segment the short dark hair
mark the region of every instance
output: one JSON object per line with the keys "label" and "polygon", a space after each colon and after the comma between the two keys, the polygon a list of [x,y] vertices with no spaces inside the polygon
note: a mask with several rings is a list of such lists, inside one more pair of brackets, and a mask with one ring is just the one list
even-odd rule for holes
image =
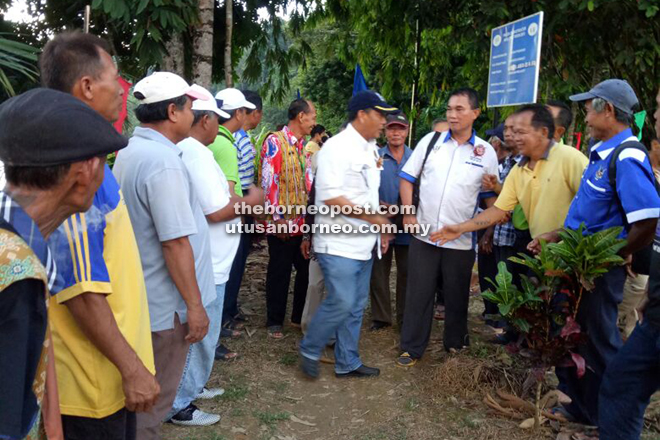
{"label": "short dark hair", "polygon": [[88,34],[75,31],[60,34],[46,44],[39,60],[42,86],[67,93],[71,93],[75,84],[82,76],[89,75],[95,77],[99,75],[102,68],[102,62],[100,54],[101,50],[110,54],[111,50],[107,42],[99,37],[92,34]]}
{"label": "short dark hair", "polygon": [[254,110],[263,110],[263,101],[260,95],[253,91],[247,89],[242,91],[247,101],[255,105],[256,109],[246,109],[247,114],[251,114]]}
{"label": "short dark hair", "polygon": [[467,98],[472,109],[479,109],[479,100],[478,93],[472,88],[465,87],[461,88],[455,90],[450,93],[448,100],[455,96],[464,96]]}
{"label": "short dark hair", "polygon": [[290,105],[288,109],[288,120],[291,121],[295,119],[300,113],[309,113],[311,110],[311,108],[308,101],[304,99],[300,98],[293,101]]}
{"label": "short dark hair", "polygon": [[214,115],[219,118],[219,114],[218,116],[215,112],[208,110],[193,110],[194,119],[193,120],[193,126],[199,123],[203,118],[205,116],[213,117]]}
{"label": "short dark hair", "polygon": [[16,186],[47,190],[56,186],[60,183],[70,170],[71,163],[45,167],[31,166],[16,166],[5,164],[5,174],[7,182]]}
{"label": "short dark hair", "polygon": [[317,134],[321,134],[326,131],[325,127],[319,124],[315,125],[317,126],[314,126],[312,130],[311,129],[310,137],[314,137]]}
{"label": "short dark hair", "polygon": [[231,120],[234,116],[238,109],[233,109],[229,110],[222,110],[229,115],[229,118],[225,118],[221,116],[218,116],[219,122],[222,125]]}
{"label": "short dark hair", "polygon": [[447,123],[447,119],[445,118],[437,118],[433,120],[432,125],[433,126],[434,126],[440,123]]}
{"label": "short dark hair", "polygon": [[185,95],[184,95],[164,101],[148,104],[139,104],[135,110],[135,114],[138,120],[142,123],[151,123],[163,121],[168,119],[168,108],[170,104],[175,104],[176,108],[180,110],[183,109],[186,103],[189,98]]}
{"label": "short dark hair", "polygon": [[548,139],[552,139],[554,136],[555,128],[554,119],[551,113],[545,105],[537,104],[531,104],[529,105],[525,105],[519,108],[514,114],[519,115],[528,112],[532,113],[531,125],[537,130],[544,127],[548,129]]}
{"label": "short dark hair", "polygon": [[546,106],[555,107],[559,109],[559,113],[555,124],[561,126],[568,130],[573,120],[573,113],[570,107],[565,103],[561,101],[555,100],[550,100],[546,102]]}

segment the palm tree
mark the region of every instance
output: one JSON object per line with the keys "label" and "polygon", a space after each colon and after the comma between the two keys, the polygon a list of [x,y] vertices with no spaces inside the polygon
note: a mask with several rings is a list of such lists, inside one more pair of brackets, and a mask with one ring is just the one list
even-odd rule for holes
{"label": "palm tree", "polygon": [[36,68],[37,56],[38,50],[24,43],[12,40],[5,37],[6,33],[0,33],[0,86],[7,96],[12,96],[16,95],[8,75],[14,73],[30,81],[36,81],[38,77],[38,72]]}

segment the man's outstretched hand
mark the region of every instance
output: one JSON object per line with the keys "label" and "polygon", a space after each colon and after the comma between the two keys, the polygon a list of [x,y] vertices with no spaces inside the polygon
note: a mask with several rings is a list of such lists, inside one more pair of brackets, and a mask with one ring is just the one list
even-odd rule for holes
{"label": "man's outstretched hand", "polygon": [[441,229],[430,234],[430,238],[432,241],[438,243],[439,245],[443,245],[450,241],[456,240],[458,238],[462,235],[459,225],[448,225],[450,226],[445,226]]}

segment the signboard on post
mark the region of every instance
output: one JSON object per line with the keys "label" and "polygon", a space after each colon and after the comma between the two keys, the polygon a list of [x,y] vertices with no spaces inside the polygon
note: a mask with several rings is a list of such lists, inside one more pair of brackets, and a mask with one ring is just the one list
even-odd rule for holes
{"label": "signboard on post", "polygon": [[494,107],[510,106],[536,102],[537,95],[542,37],[543,11],[493,29],[491,37],[491,46],[487,106]]}

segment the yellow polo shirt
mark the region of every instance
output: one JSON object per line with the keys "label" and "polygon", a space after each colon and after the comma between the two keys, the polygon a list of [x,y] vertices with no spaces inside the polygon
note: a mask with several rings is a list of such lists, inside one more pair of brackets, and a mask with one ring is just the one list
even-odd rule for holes
{"label": "yellow polo shirt", "polygon": [[107,300],[121,333],[150,372],[155,372],[148,305],[140,256],[127,208],[117,183],[110,169],[106,165],[104,182],[95,195],[92,208],[86,213],[77,214],[66,220],[59,230],[49,238],[49,246],[54,251],[59,277],[55,294],[51,297],[48,314],[54,347],[61,414],[66,415],[100,419],[113,414],[125,406],[121,375],[115,365],[99,351],[83,333],[66,307],[66,301],[83,293],[89,292],[106,295]]}
{"label": "yellow polo shirt", "polygon": [[529,168],[528,163],[524,160],[514,167],[506,179],[501,192],[495,204],[497,208],[506,211],[512,211],[516,205],[520,204],[528,221],[532,238],[562,227],[572,201],[579,188],[583,172],[588,163],[587,157],[578,150],[572,147],[556,143],[550,147],[545,159],[538,161],[533,170]]}

